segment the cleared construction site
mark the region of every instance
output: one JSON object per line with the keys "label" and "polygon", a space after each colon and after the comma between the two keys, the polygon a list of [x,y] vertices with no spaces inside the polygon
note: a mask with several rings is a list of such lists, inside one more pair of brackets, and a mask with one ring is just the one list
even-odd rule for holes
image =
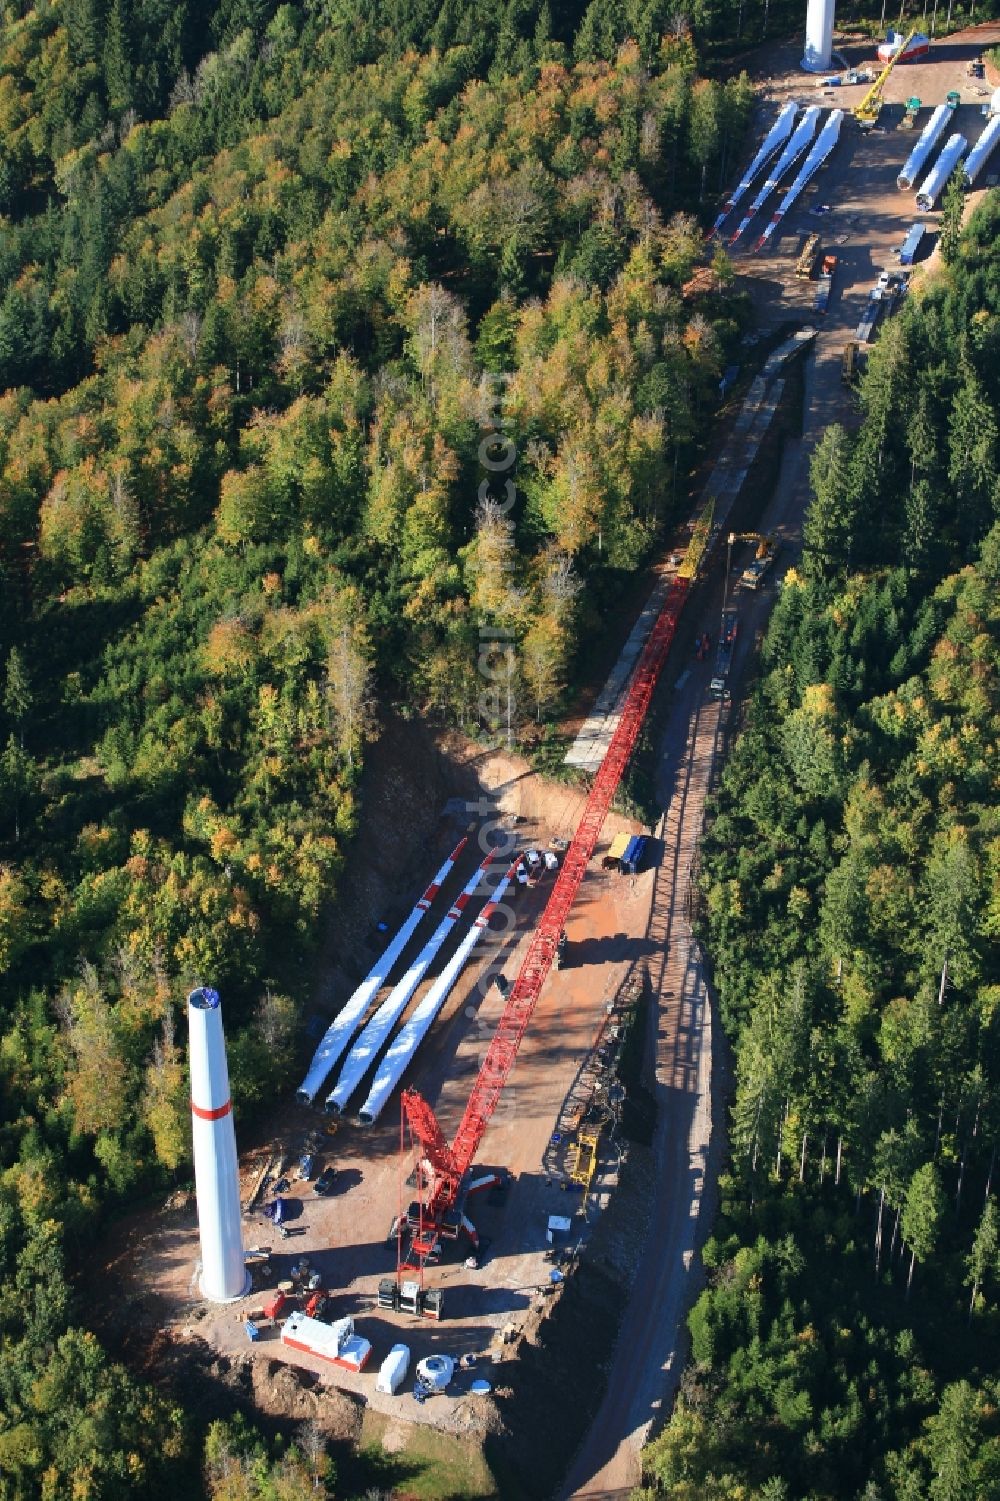
{"label": "cleared construction site", "polygon": [[[386,1415],[484,1437],[504,1424],[525,1349],[573,1285],[597,1237],[622,1292],[636,1270],[642,1217],[627,1211],[610,1237],[601,1222],[630,1158],[637,1178],[622,1198],[647,1191],[654,1120],[648,1037],[671,1034],[693,1057],[683,1083],[697,1134],[708,1137],[708,1057],[697,1063],[706,1033],[700,1014],[683,1033],[668,1020],[677,1004],[702,1006],[705,991],[691,953],[692,862],[728,704],[710,690],[720,659],[701,616],[718,612],[705,576],[735,515],[783,392],[783,372],[810,346],[808,333],[781,338],[746,395],[724,450],[709,475],[689,530],[682,531],[602,697],[609,712],[586,722],[568,760],[586,743],[601,750],[590,786],[549,783],[500,752],[476,762],[477,796],[447,798],[412,858],[413,881],[398,892],[396,914],[368,932],[370,963],[314,1019],[315,1056],[267,1140],[241,1158],[242,1235],[253,1286],[245,1298],[212,1305],[197,1296],[198,1245],[191,1204],[179,1205],[168,1229],[143,1244],[141,1277],[155,1304],[148,1312],[175,1342],[206,1345],[224,1360],[278,1360]],[[659,681],[693,731],[674,770],[670,814],[649,829],[609,810]],[[134,1247],[119,1264],[135,1278]],[[371,1104],[381,1074],[383,1101]]]}
{"label": "cleared construction site", "polygon": [[[522,1359],[590,1259],[609,1283],[608,1348],[586,1349],[594,1372],[549,1471],[536,1459],[537,1491],[519,1473],[510,1494],[552,1495],[569,1467],[564,1495],[623,1496],[638,1479],[638,1448],[667,1405],[683,1359],[682,1314],[697,1284],[697,1252],[711,1214],[710,1186],[722,1147],[725,1077],[713,1052],[710,996],[692,927],[698,844],[706,798],[722,760],[738,697],[783,570],[796,559],[810,445],[830,420],[851,420],[843,354],[864,318],[871,289],[915,215],[895,182],[927,118],[962,74],[952,120],[970,142],[988,126],[964,69],[978,46],[951,41],[955,57],[909,65],[928,110],[900,133],[903,65],[886,77],[873,129],[862,130],[846,112],[869,98],[865,83],[837,86],[836,128],[824,137],[818,108],[809,121],[823,150],[789,202],[799,156],[789,156],[783,206],[760,199],[759,238],[747,235],[737,262],[769,316],[721,415],[717,458],[700,480],[688,523],[676,532],[613,669],[565,752],[570,782],[547,781],[507,752],[470,749],[398,841],[394,880],[364,912],[361,932],[316,1002],[297,1096],[279,1102],[263,1140],[238,1143],[242,1238],[250,1285],[245,1295],[208,1302],[200,1290],[201,1261],[194,1203],[183,1199],[121,1246],[112,1268],[125,1292],[124,1307],[176,1347],[199,1345],[223,1360],[279,1361],[374,1412],[483,1439],[514,1425]],[[653,715],[657,819],[647,827],[611,809],[648,716]],[[771,173],[794,139],[793,74],[770,86],[759,139],[775,143],[757,167]],[[794,275],[804,237],[819,225],[824,249],[837,248],[831,286]],[[822,84],[798,74],[798,93],[829,107]],[[733,201],[716,226],[736,226],[745,206]],[[199,1115],[218,1117],[214,1096]]]}

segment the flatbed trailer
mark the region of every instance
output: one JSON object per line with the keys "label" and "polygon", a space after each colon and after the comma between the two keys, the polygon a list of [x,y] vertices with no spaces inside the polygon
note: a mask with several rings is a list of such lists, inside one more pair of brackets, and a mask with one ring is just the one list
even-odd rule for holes
{"label": "flatbed trailer", "polygon": [[738,633],[738,616],[735,610],[727,609],[723,613],[717,650],[714,675],[710,683],[710,690],[714,699],[723,700],[728,697],[727,679],[732,667],[733,654]]}
{"label": "flatbed trailer", "polygon": [[820,235],[816,232],[809,234],[796,265],[796,276],[803,279],[812,277],[819,254],[820,242]]}
{"label": "flatbed trailer", "polygon": [[837,263],[837,257],[833,255],[826,255],[823,260],[820,272],[819,281],[815,302],[815,310],[820,313],[825,314],[827,310],[831,293],[833,276]]}
{"label": "flatbed trailer", "polygon": [[858,343],[854,340],[850,340],[845,344],[842,355],[842,367],[841,374],[844,384],[852,384],[856,379],[858,372]]}
{"label": "flatbed trailer", "polygon": [[868,344],[873,337],[881,308],[881,299],[870,295],[860,322],[856,331],[856,339],[859,344]]}

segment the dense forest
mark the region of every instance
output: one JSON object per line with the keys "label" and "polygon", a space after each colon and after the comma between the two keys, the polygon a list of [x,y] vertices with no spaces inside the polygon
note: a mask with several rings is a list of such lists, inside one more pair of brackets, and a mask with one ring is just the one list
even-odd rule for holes
{"label": "dense forest", "polygon": [[1000,818],[998,814],[1000,697],[1000,195],[994,190],[903,314],[883,330],[861,389],[863,419],[856,435],[832,426],[815,452],[802,567],[787,574],[764,645],[756,684],[712,809],[702,860],[703,934],[738,1069],[729,1162],[717,1225],[704,1253],[709,1282],[690,1315],[691,1356],[673,1418],[646,1453],[647,1494],[703,1501],[980,1501],[1000,1494],[1000,947]]}
{"label": "dense forest", "polygon": [[190,1148],[181,1005],[191,984],[213,982],[225,994],[234,1100],[243,1117],[292,1075],[316,950],[358,822],[359,777],[384,705],[492,735],[507,712],[480,692],[478,632],[507,633],[509,700],[529,724],[557,707],[603,604],[623,591],[676,508],[729,352],[749,317],[723,254],[706,266],[697,214],[732,171],[752,117],[752,91],[737,71],[724,84],[699,75],[699,62],[736,10],[703,3],[686,17],[661,0],[486,4],[139,0],[7,0],[0,21],[0,1166],[0,1499],[178,1495],[305,1497],[334,1483],[320,1445],[272,1446],[238,1422],[205,1430],[174,1394],[135,1382],[86,1329],[74,1280],[113,1213],[185,1176]]}

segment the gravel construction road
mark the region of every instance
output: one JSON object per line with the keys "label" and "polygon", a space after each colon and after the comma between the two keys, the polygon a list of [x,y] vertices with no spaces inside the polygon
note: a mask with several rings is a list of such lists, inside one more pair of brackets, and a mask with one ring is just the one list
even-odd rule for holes
{"label": "gravel construction road", "polygon": [[[660,962],[649,965],[657,1007],[651,1008],[650,1056],[658,1111],[651,1190],[655,1194],[648,1236],[615,1353],[604,1404],[586,1442],[574,1461],[563,1494],[578,1501],[604,1501],[627,1497],[640,1480],[641,1448],[659,1419],[668,1414],[686,1354],[685,1314],[700,1287],[701,1268],[697,1253],[710,1229],[715,1209],[715,1186],[725,1145],[725,1122],[730,1084],[724,1042],[714,1022],[713,1007],[689,921],[689,887],[703,823],[705,800],[723,755],[733,709],[712,699],[707,690],[713,667],[712,658],[691,668],[674,689],[659,751],[657,799],[664,811],[657,830],[666,850],[656,878],[647,937]],[[799,439],[787,446],[776,494],[761,519],[762,529],[783,539],[776,579],[795,561],[800,549],[802,498],[806,488],[810,443]],[[756,595],[726,593],[729,603],[739,602],[740,633],[731,681],[736,688],[751,667],[758,633],[764,629],[774,596],[775,583]],[[711,588],[705,587],[683,629],[691,638],[705,630],[715,639],[723,597],[722,571],[718,569]],[[813,391],[840,391],[839,360],[819,349],[805,366],[806,401]],[[733,582],[752,552],[733,552]],[[667,688],[678,679],[677,667],[667,666]]]}
{"label": "gravel construction road", "polygon": [[704,670],[692,675],[672,714],[663,751],[663,772],[672,785],[658,832],[670,853],[657,874],[649,934],[658,947],[660,963],[651,970],[660,1005],[650,1013],[657,1028],[655,1082],[658,1116],[654,1150],[656,1197],[653,1221],[623,1326],[603,1408],[570,1474],[567,1494],[579,1497],[625,1496],[638,1481],[641,1443],[662,1402],[666,1378],[678,1367],[684,1355],[678,1344],[702,1219],[708,1207],[704,1192],[711,1139],[712,1026],[708,996],[687,916],[688,885],[720,726],[720,705],[706,696],[708,663]]}

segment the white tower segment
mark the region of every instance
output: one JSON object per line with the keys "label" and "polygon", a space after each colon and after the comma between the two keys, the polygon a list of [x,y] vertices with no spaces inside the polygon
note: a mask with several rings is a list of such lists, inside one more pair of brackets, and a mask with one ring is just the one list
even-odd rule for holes
{"label": "white tower segment", "polygon": [[204,1298],[214,1302],[228,1302],[242,1297],[249,1289],[242,1237],[237,1155],[219,993],[204,986],[191,992],[188,999],[189,1047],[194,1164],[202,1265],[200,1284]]}
{"label": "white tower segment", "polygon": [[831,66],[835,0],[809,0],[806,22],[806,34],[805,51],[800,65],[804,70],[812,72],[827,72]]}
{"label": "white tower segment", "polygon": [[967,147],[967,140],[963,135],[956,133],[950,137],[933,167],[916,194],[916,204],[921,211],[927,212],[933,209],[935,202],[945,186],[951,174]]}
{"label": "white tower segment", "polygon": [[989,122],[976,145],[970,153],[964,165],[964,179],[967,187],[972,187],[976,179],[1000,140],[1000,116],[995,115]]}
{"label": "white tower segment", "polygon": [[897,177],[897,187],[901,190],[907,190],[913,187],[922,168],[953,117],[953,110],[946,104],[942,104],[935,109],[914,146],[906,162]]}

